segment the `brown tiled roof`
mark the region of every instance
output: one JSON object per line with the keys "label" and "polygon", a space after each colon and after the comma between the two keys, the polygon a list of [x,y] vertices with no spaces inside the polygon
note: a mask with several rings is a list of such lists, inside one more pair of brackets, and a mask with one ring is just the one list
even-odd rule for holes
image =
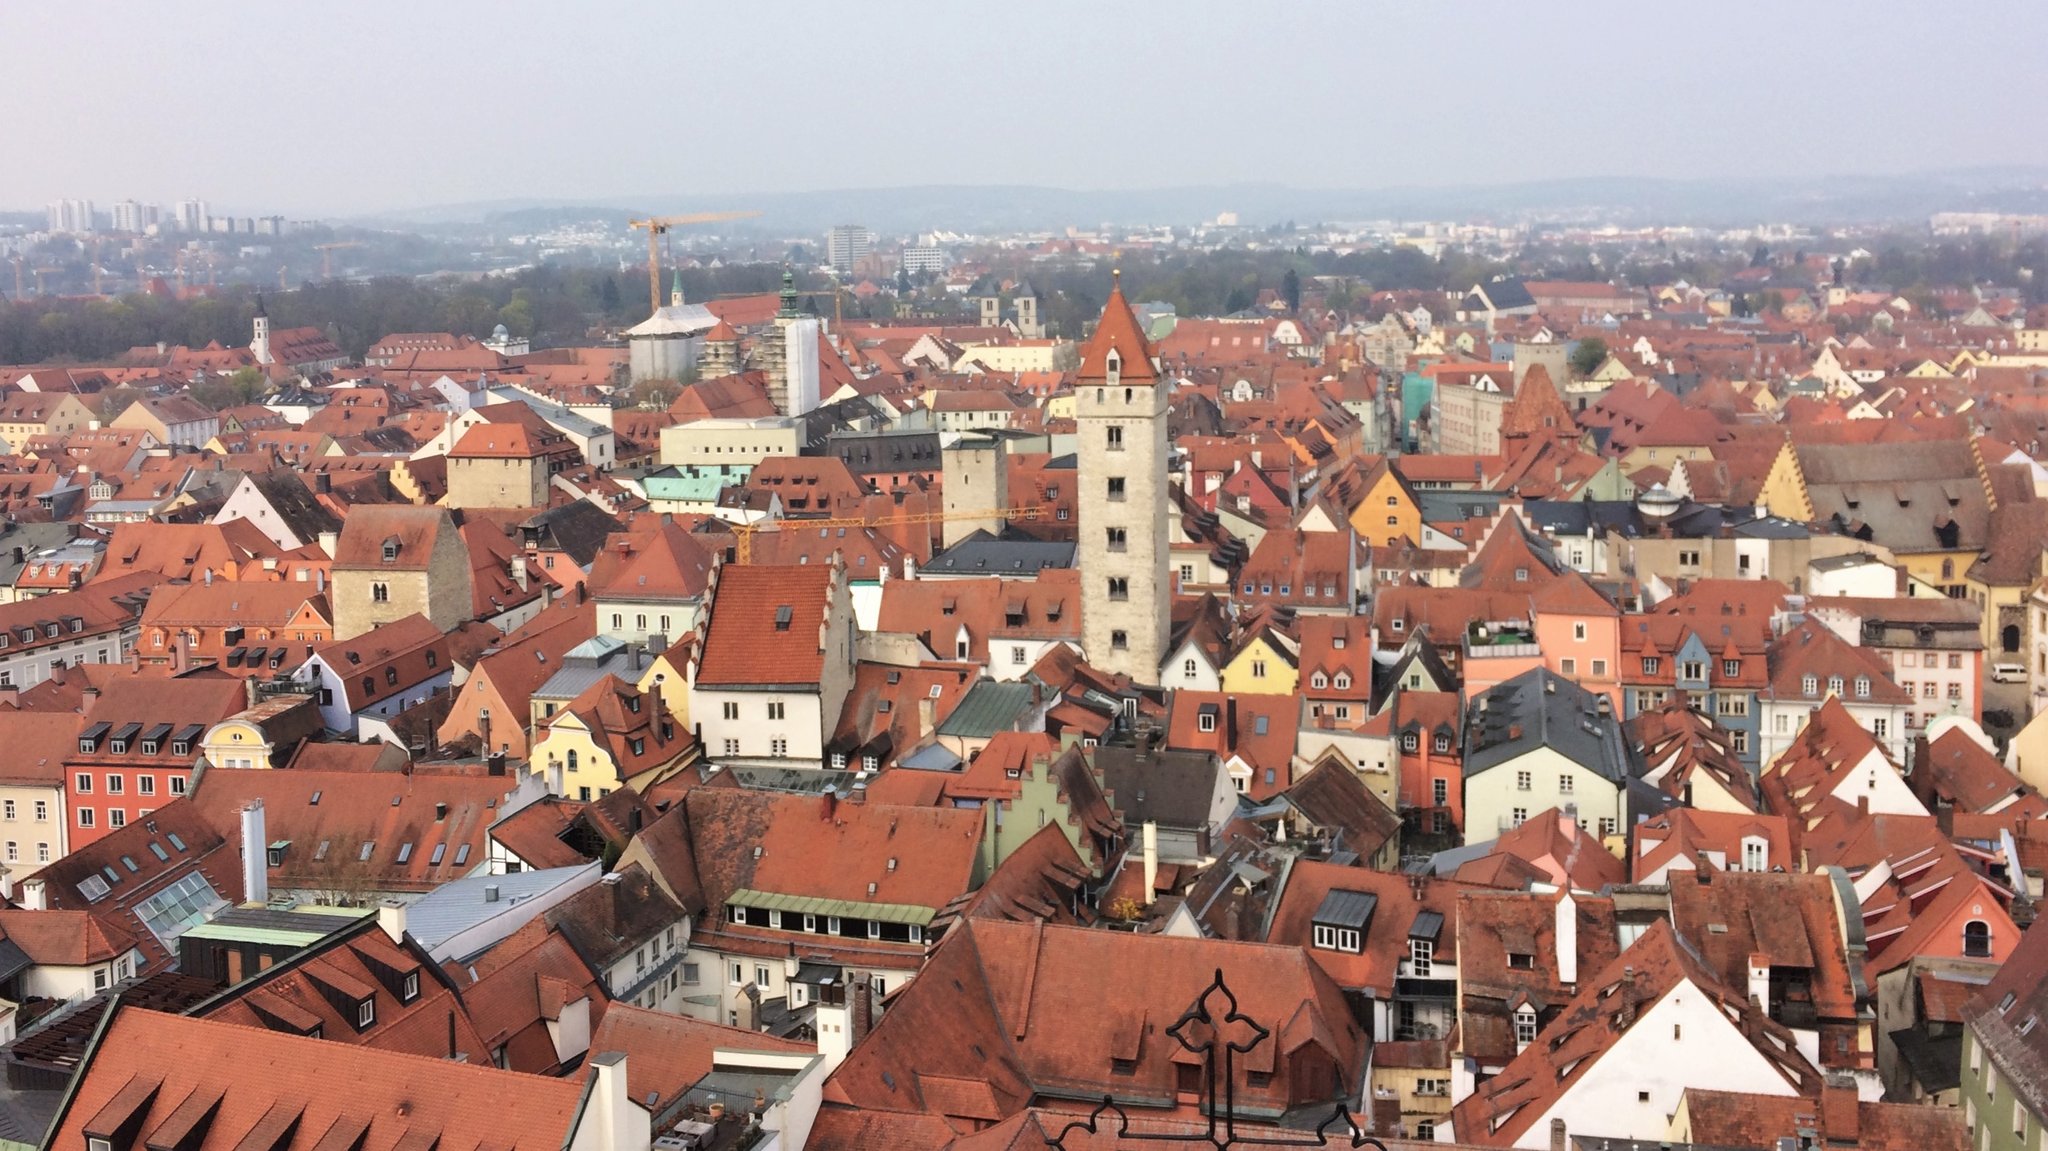
{"label": "brown tiled roof", "polygon": [[[952,930],[919,977],[891,1001],[891,1009],[833,1075],[826,1088],[827,1103],[945,1113],[967,1103],[975,1110],[1008,1117],[1041,1094],[1096,1099],[1109,1092],[1133,1104],[1171,1098],[1184,1055],[1165,1029],[1202,995],[1220,969],[1236,994],[1239,1009],[1273,1029],[1270,1038],[1238,1061],[1247,1079],[1234,1085],[1240,1106],[1280,1109],[1333,1102],[1332,1080],[1353,1081],[1362,1073],[1368,1040],[1352,1018],[1340,989],[1297,948],[971,919]],[[1076,1002],[1095,1002],[1099,1010],[1073,1011]],[[1103,987],[1119,989],[1113,1002],[1102,1001]]]}
{"label": "brown tiled roof", "polygon": [[111,962],[138,946],[135,938],[119,924],[105,920],[83,911],[36,910],[0,909],[0,938],[15,945],[37,966],[83,966]]}
{"label": "brown tiled roof", "polygon": [[[1458,1047],[1468,1056],[1490,1065],[1504,1064],[1516,1055],[1512,1015],[1523,1001],[1535,1007],[1540,1025],[1551,1021],[1578,992],[1581,984],[1607,968],[1619,954],[1613,900],[1603,897],[1466,891],[1460,892],[1456,924],[1459,983]],[[1559,917],[1561,901],[1571,899],[1576,982],[1564,982],[1559,958]],[[1526,956],[1528,966],[1516,966],[1515,955]]]}
{"label": "brown tiled roof", "polygon": [[[581,1111],[582,1084],[409,1054],[400,1054],[145,1010],[117,1008],[52,1129],[53,1146],[84,1147],[86,1127],[134,1104],[141,1115],[137,1140],[189,1147],[193,1151],[234,1151],[261,1128],[256,1145],[270,1146],[295,1124],[303,1141],[324,1133],[331,1142],[365,1151],[399,1151],[428,1145],[501,1148],[507,1151],[555,1151],[567,1141]],[[188,1129],[200,1133],[182,1143],[171,1134]],[[207,1114],[212,1121],[189,1129],[186,1124]]]}
{"label": "brown tiled roof", "polygon": [[[1346,990],[1366,990],[1380,998],[1391,998],[1401,962],[1408,958],[1410,930],[1426,912],[1440,916],[1441,930],[1436,940],[1436,960],[1451,966],[1457,963],[1458,897],[1472,888],[1450,880],[1377,871],[1319,861],[1301,860],[1290,869],[1266,934],[1267,942],[1301,948],[1325,972]],[[1352,952],[1312,947],[1315,916],[1335,891],[1370,895],[1375,909],[1362,931],[1361,952]]]}
{"label": "brown tiled roof", "polygon": [[[334,562],[336,567],[387,570],[424,570],[430,562],[438,533],[455,529],[447,510],[441,508],[398,505],[371,505],[352,508],[339,534]],[[395,560],[387,564],[382,556],[386,540],[396,540],[398,547]]]}
{"label": "brown tiled roof", "polygon": [[486,832],[514,781],[504,776],[418,770],[408,773],[291,770],[217,769],[202,774],[190,799],[213,824],[239,839],[239,811],[252,800],[264,801],[266,834],[271,842],[290,841],[281,863],[269,868],[273,887],[311,890],[424,891],[474,871],[486,856]]}
{"label": "brown tiled roof", "polygon": [[729,1050],[808,1056],[818,1053],[814,1043],[777,1038],[766,1034],[619,1003],[608,1008],[590,1040],[593,1054],[625,1053],[630,1097],[659,1117],[687,1091],[714,1069],[714,1053]]}
{"label": "brown tiled roof", "polygon": [[1828,1088],[1821,1097],[1761,1095],[1688,1088],[1682,1103],[1690,1124],[1689,1137],[1694,1145],[1736,1147],[1773,1147],[1787,1139],[1799,1140],[1803,1131],[1815,1132],[1814,1145],[1824,1147],[1852,1146],[1861,1151],[1966,1151],[1970,1144],[1962,1112],[1954,1108],[1902,1103],[1858,1102],[1853,1088]]}

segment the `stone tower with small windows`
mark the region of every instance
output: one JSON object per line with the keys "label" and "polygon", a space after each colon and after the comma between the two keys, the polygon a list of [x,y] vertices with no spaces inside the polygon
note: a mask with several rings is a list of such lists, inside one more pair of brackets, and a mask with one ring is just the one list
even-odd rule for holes
{"label": "stone tower with small windows", "polygon": [[1079,545],[1084,656],[1093,667],[1127,675],[1140,684],[1157,684],[1169,637],[1171,600],[1167,527],[1168,387],[1155,362],[1153,351],[1118,282],[1094,332],[1082,349],[1076,385]]}

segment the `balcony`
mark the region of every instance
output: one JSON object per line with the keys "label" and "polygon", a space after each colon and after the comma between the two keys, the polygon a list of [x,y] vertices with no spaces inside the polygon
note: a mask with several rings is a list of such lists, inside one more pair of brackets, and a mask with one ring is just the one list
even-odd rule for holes
{"label": "balcony", "polygon": [[1466,630],[1463,646],[1466,658],[1528,658],[1539,657],[1541,652],[1532,628],[1526,621],[1474,621]]}

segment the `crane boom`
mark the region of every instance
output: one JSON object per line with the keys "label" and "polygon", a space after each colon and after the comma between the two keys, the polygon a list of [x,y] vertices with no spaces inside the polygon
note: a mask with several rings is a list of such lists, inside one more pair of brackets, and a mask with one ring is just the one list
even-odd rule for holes
{"label": "crane boom", "polygon": [[695,224],[759,217],[762,213],[756,210],[698,213],[629,220],[629,227],[646,230],[648,234],[648,268],[650,292],[650,314],[660,309],[659,275],[659,237],[673,227]]}

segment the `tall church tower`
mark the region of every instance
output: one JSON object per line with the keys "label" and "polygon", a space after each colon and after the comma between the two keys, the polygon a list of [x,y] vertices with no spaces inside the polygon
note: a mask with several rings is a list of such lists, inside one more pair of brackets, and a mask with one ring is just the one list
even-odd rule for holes
{"label": "tall church tower", "polygon": [[257,297],[253,326],[252,339],[249,349],[259,365],[270,365],[273,361],[270,334],[270,321],[260,292]]}
{"label": "tall church tower", "polygon": [[1166,519],[1168,446],[1168,388],[1154,361],[1154,352],[1120,289],[1120,274],[1095,330],[1082,349],[1076,386],[1079,547],[1084,655],[1092,667],[1125,674],[1139,684],[1157,684],[1169,637],[1172,592]]}

